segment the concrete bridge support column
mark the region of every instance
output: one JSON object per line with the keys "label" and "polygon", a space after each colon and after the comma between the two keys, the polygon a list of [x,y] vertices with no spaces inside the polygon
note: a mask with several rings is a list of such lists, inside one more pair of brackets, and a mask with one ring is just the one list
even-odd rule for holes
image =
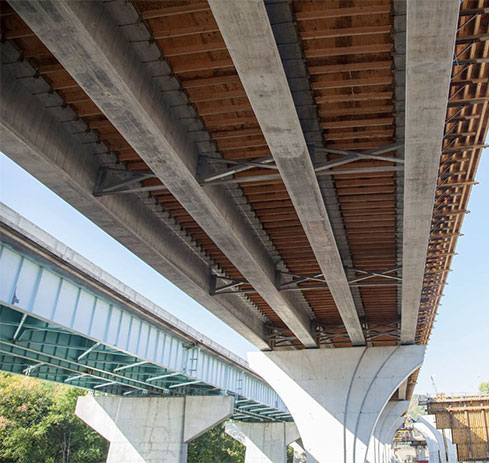
{"label": "concrete bridge support column", "polygon": [[407,410],[409,405],[409,401],[405,400],[399,401],[389,401],[384,408],[378,420],[368,446],[367,461],[369,463],[384,463],[384,457],[385,445],[390,443],[389,439],[390,435],[390,431],[393,425]]}
{"label": "concrete bridge support column", "polygon": [[394,453],[394,439],[396,432],[401,426],[403,423],[405,418],[403,416],[399,416],[394,422],[389,430],[387,434],[386,440],[386,444],[384,444],[384,452],[381,459],[382,463],[388,463],[395,462]]}
{"label": "concrete bridge support column", "polygon": [[[451,433],[444,430],[437,429],[436,426],[435,417],[432,415],[422,415],[417,418],[417,421],[430,430],[436,440],[437,443],[440,450],[441,460],[444,462],[453,463],[457,463],[456,446],[452,443],[451,438]],[[429,462],[431,463],[431,457]]]}
{"label": "concrete bridge support column", "polygon": [[258,423],[228,422],[225,427],[226,433],[242,444],[246,446],[246,452],[245,463],[286,463],[286,458],[287,446],[298,439],[300,437],[296,426],[294,422],[271,423]]}
{"label": "concrete bridge support column", "polygon": [[441,449],[435,436],[424,423],[417,422],[413,424],[416,429],[424,435],[428,449],[429,455],[429,463],[446,463],[446,455],[443,446]]}
{"label": "concrete bridge support column", "polygon": [[293,463],[317,463],[317,462],[309,453],[305,451],[301,445],[300,446],[298,442],[293,442],[293,443],[289,445],[291,446],[294,452],[293,461]]}
{"label": "concrete bridge support column", "polygon": [[98,397],[87,395],[78,399],[75,414],[111,443],[106,463],[185,463],[187,459],[187,446],[189,442],[232,415],[234,403],[232,397],[201,397],[197,396],[164,398],[160,397],[137,398],[121,397]]}
{"label": "concrete bridge support column", "polygon": [[268,382],[278,393],[289,409],[299,430],[305,449],[320,463],[364,463],[367,457],[367,447],[377,421],[389,399],[395,391],[408,376],[421,366],[424,356],[425,346],[405,346],[373,347],[356,347],[345,349],[310,349],[299,351],[254,352],[248,354],[250,366]]}
{"label": "concrete bridge support column", "polygon": [[414,423],[414,427],[420,431],[425,437],[427,442],[429,453],[429,459],[430,463],[455,463],[456,461],[455,453],[453,447],[454,447],[450,440],[443,436],[442,432],[436,428],[435,419],[433,415],[427,415],[423,416],[419,416],[416,423]]}

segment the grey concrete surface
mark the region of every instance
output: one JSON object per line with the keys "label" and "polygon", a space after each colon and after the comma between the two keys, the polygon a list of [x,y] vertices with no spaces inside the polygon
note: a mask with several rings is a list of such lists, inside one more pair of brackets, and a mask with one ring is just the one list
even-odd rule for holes
{"label": "grey concrete surface", "polygon": [[460,1],[456,0],[409,0],[407,4],[406,113],[404,191],[403,248],[401,331],[401,343],[406,344],[414,343],[423,282],[427,249],[430,235],[432,212],[439,166],[447,106],[449,85],[451,73]]}
{"label": "grey concrete surface", "polygon": [[68,131],[58,118],[33,97],[23,84],[24,80],[18,80],[6,70],[2,68],[0,118],[0,146],[3,152],[74,207],[150,265],[194,299],[231,326],[239,333],[260,349],[267,349],[268,345],[264,339],[265,331],[263,318],[238,296],[230,295],[211,296],[209,292],[210,282],[210,272],[207,264],[194,253],[163,221],[158,219],[137,197],[131,195],[95,197],[92,192],[100,165],[88,145],[82,145],[78,139]]}
{"label": "grey concrete surface", "polygon": [[165,185],[227,257],[303,343],[308,347],[317,346],[311,331],[309,315],[295,303],[293,295],[282,293],[275,287],[275,267],[273,261],[250,230],[243,216],[220,187],[202,187],[197,179],[198,151],[167,106],[160,90],[144,68],[117,26],[106,12],[102,2],[52,1],[34,3],[27,1],[20,1],[13,4],[15,9],[91,98]]}
{"label": "grey concrete surface", "polygon": [[159,397],[137,398],[86,395],[78,398],[75,414],[111,443],[110,444],[107,463],[185,463],[187,459],[187,443],[231,416],[233,411],[234,397],[202,397],[194,396],[165,398]]}
{"label": "grey concrete surface", "polygon": [[238,2],[220,0],[210,0],[209,3],[264,135],[313,250],[352,342],[355,346],[365,344],[365,339],[332,228],[290,90],[276,43],[264,4],[261,0]]}
{"label": "grey concrete surface", "polygon": [[354,347],[346,349],[322,349],[285,352],[253,352],[248,354],[249,365],[274,388],[288,408],[299,430],[305,449],[320,463],[348,463],[363,462],[367,457],[367,448],[376,423],[383,409],[400,384],[422,364],[426,346],[395,346],[390,347]]}
{"label": "grey concrete surface", "polygon": [[297,427],[294,422],[272,423],[257,423],[235,422],[228,422],[225,426],[225,432],[246,447],[245,463],[286,463],[287,459],[287,446],[300,438]]}

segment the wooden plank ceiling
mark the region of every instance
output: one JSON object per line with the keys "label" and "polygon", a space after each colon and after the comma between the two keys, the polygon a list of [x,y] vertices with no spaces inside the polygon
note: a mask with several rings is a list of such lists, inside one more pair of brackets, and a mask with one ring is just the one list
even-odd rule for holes
{"label": "wooden plank ceiling", "polygon": [[[362,152],[396,143],[393,18],[392,0],[329,0],[307,1],[293,0],[291,4],[323,134],[325,147]],[[457,47],[447,112],[447,120],[433,222],[417,336],[417,343],[427,343],[462,223],[487,129],[487,79],[489,0],[464,0],[461,6]],[[228,160],[255,161],[271,155],[212,14],[206,1],[152,1],[134,0],[133,4],[148,30],[148,37],[158,45],[223,158]],[[401,259],[398,253],[401,237],[397,227],[402,211],[398,202],[400,171],[333,175],[333,179],[354,268],[369,272],[379,272],[396,267]],[[13,42],[39,73],[90,128],[98,131],[100,139],[128,170],[147,171],[148,167],[97,107],[6,2],[1,0],[2,38]],[[297,275],[319,275],[320,270],[281,178],[247,182],[247,177],[274,173],[268,169],[255,168],[234,174],[249,203],[276,247],[287,269]],[[374,331],[369,338],[376,345],[394,345],[398,343],[399,305],[399,286],[361,286],[365,329]],[[163,185],[151,194],[220,267],[227,276],[237,279],[243,278],[226,257]],[[319,283],[308,281],[300,284],[317,324],[328,328],[334,335],[328,340],[337,346],[351,346],[330,293],[326,288],[306,289]],[[276,328],[286,328],[280,319],[258,294],[249,291],[248,296]],[[361,160],[334,169],[395,166],[392,161]],[[400,273],[392,272],[389,276],[369,278],[368,283],[392,283]],[[161,185],[158,179],[145,180],[145,186]],[[329,155],[329,160],[340,159],[341,155]],[[384,156],[395,156],[395,151],[387,151]],[[356,272],[358,279],[366,273]]]}

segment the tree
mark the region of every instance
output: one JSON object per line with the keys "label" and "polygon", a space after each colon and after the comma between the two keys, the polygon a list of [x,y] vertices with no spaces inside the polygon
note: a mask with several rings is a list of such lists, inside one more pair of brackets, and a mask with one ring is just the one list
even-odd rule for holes
{"label": "tree", "polygon": [[488,382],[484,382],[480,383],[479,388],[479,392],[482,393],[489,394],[489,380]]}
{"label": "tree", "polygon": [[419,404],[419,397],[416,393],[412,398],[409,404],[409,406],[407,414],[411,419],[416,420],[421,415],[425,415],[426,413],[426,407]]}
{"label": "tree", "polygon": [[[32,378],[0,372],[0,463],[100,463],[105,462],[108,450],[108,443],[74,414],[77,398],[88,393],[81,389],[61,384],[57,384]],[[224,432],[224,423],[210,430],[189,444],[188,455],[188,463],[244,463],[246,448]],[[289,447],[287,461],[292,462],[292,453]]]}
{"label": "tree", "polygon": [[[188,457],[188,463],[244,463],[246,448],[224,432],[225,424],[220,424],[202,435],[189,444]],[[290,463],[293,461],[293,448],[287,447],[287,462]]]}
{"label": "tree", "polygon": [[109,444],[74,415],[77,397],[81,395],[86,395],[86,391],[76,388],[9,374],[0,373],[0,462],[5,463],[96,463],[105,461]]}
{"label": "tree", "polygon": [[245,447],[224,432],[224,424],[220,424],[197,438],[189,444],[188,455],[188,463],[243,463],[245,455]]}

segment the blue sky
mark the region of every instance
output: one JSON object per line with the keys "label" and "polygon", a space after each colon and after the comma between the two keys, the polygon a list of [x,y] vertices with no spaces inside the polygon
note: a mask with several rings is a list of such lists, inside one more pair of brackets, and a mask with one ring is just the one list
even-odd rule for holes
{"label": "blue sky", "polygon": [[[466,216],[463,229],[464,236],[459,239],[457,251],[459,255],[454,258],[442,302],[427,350],[426,358],[416,388],[416,393],[433,393],[432,376],[439,392],[476,392],[479,382],[489,381],[489,305],[487,291],[489,284],[489,269],[486,265],[489,255],[489,218],[487,202],[489,198],[489,153],[487,149],[479,168],[477,179],[482,183],[474,188],[469,206],[472,213]],[[245,357],[247,351],[255,350],[253,346],[159,274],[9,159],[0,152],[0,200],[10,207],[131,287],[192,326],[237,354]]]}

